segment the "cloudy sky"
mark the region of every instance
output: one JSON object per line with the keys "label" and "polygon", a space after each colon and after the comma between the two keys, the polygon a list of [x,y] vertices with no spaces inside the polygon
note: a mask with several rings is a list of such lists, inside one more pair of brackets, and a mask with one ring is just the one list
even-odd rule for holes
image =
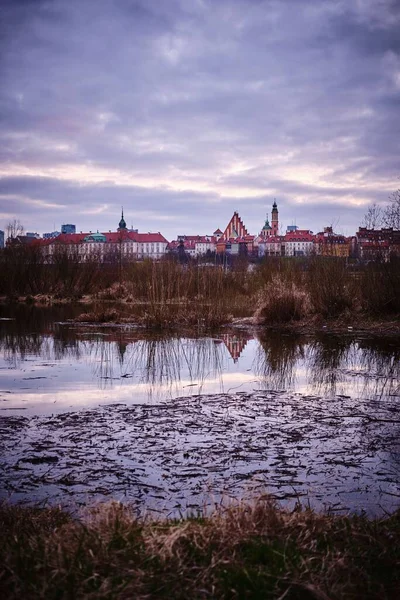
{"label": "cloudy sky", "polygon": [[225,226],[236,209],[251,233],[258,233],[276,197],[283,227],[293,223],[316,232],[328,225],[349,235],[358,228],[370,203],[387,204],[390,194],[400,186],[400,1],[392,0],[0,0],[0,229],[16,216],[28,230],[42,232],[60,229],[62,222],[75,223],[78,231],[117,229],[122,204],[127,222],[142,231],[160,231],[170,240],[178,234],[210,233]]}

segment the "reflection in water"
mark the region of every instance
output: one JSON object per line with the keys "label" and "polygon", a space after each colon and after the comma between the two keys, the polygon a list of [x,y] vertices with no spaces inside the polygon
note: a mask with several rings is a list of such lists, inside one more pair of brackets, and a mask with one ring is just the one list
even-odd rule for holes
{"label": "reflection in water", "polygon": [[18,308],[12,315],[0,311],[0,317],[13,316],[14,320],[0,320],[0,426],[0,472],[7,484],[4,489],[18,499],[65,501],[67,496],[83,502],[88,498],[112,497],[131,500],[147,507],[159,502],[174,512],[203,506],[202,492],[211,482],[214,499],[228,492],[239,498],[249,484],[265,486],[281,499],[305,497],[320,507],[330,506],[334,510],[367,508],[373,515],[384,499],[383,510],[393,510],[400,495],[400,455],[398,451],[398,419],[400,347],[397,339],[378,339],[324,334],[313,337],[226,329],[214,336],[186,337],[156,335],[125,327],[85,327],[54,322],[73,316],[71,307],[48,311]]}
{"label": "reflection in water", "polygon": [[304,357],[304,343],[298,335],[282,335],[275,332],[259,333],[259,343],[254,362],[254,372],[264,381],[265,387],[276,390],[294,388],[296,381],[296,366]]}
{"label": "reflection in water", "polygon": [[[31,407],[37,388],[19,383],[18,374],[22,380],[45,379],[40,389],[44,393],[66,389],[78,392],[85,387],[87,396],[97,397],[88,391],[102,390],[112,395],[99,396],[99,403],[105,400],[146,402],[158,400],[163,401],[176,396],[223,392],[234,390],[288,390],[329,397],[339,394],[355,397],[383,398],[399,394],[399,376],[400,352],[398,339],[358,338],[325,334],[309,337],[271,332],[253,332],[238,330],[226,330],[212,337],[187,337],[155,335],[141,330],[118,327],[85,327],[54,322],[55,317],[69,318],[75,309],[63,307],[55,309],[37,309],[33,307],[20,307],[13,314],[14,320],[0,320],[0,348],[3,379],[2,388],[11,388],[16,391],[29,390]],[[68,406],[75,402],[69,393]],[[59,393],[54,402],[63,403]],[[79,404],[84,402],[80,393]],[[15,406],[8,402],[7,407]]]}

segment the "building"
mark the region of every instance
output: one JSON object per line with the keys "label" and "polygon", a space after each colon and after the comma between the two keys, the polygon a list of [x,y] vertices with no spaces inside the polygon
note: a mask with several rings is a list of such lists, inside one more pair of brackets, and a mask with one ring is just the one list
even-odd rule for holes
{"label": "building", "polygon": [[3,249],[4,247],[4,231],[0,230],[0,249]]}
{"label": "building", "polygon": [[179,235],[177,239],[172,241],[168,244],[168,251],[175,253],[181,252],[183,251],[190,256],[197,257],[205,254],[208,252],[215,252],[216,248],[216,237],[207,235],[203,236],[199,235],[195,236],[185,235]]}
{"label": "building", "polygon": [[76,226],[73,224],[63,224],[61,227],[61,233],[64,234],[75,234],[76,232]]}
{"label": "building", "polygon": [[279,235],[279,219],[276,201],[273,202],[271,214],[271,225],[267,214],[265,223],[259,235],[255,239],[254,243],[258,250],[258,257],[271,256],[280,256],[284,255],[283,237]]}
{"label": "building", "polygon": [[43,234],[43,239],[51,239],[57,237],[62,232],[56,231],[52,231],[54,232],[44,233]]}
{"label": "building", "polygon": [[30,235],[18,235],[14,237],[8,237],[6,243],[6,247],[14,247],[12,248],[20,247],[33,246],[36,242],[44,241],[37,237]]}
{"label": "building", "polygon": [[284,254],[286,256],[309,256],[314,253],[315,245],[315,237],[312,231],[296,229],[295,231],[290,231],[283,236]]}
{"label": "building", "polygon": [[348,238],[342,235],[334,233],[332,227],[325,227],[323,232],[319,232],[315,237],[316,243],[316,252],[318,255],[325,256],[339,257],[346,258],[350,256],[352,248],[352,238]]}
{"label": "building", "polygon": [[58,253],[66,251],[70,256],[80,261],[97,260],[101,262],[115,262],[148,259],[159,260],[166,254],[168,242],[160,232],[154,233],[140,233],[135,230],[128,230],[122,213],[117,231],[103,233],[99,232],[77,233],[62,233],[54,238],[40,240],[43,251],[48,261],[53,263]]}
{"label": "building", "polygon": [[216,242],[216,251],[221,254],[224,253],[234,255],[252,254],[254,252],[255,244],[255,236],[249,234],[244,224],[237,211],[235,211],[223,233]]}
{"label": "building", "polygon": [[392,228],[384,228],[377,230],[360,227],[358,232],[356,232],[356,247],[355,249],[357,256],[363,260],[370,260],[379,259],[388,260],[392,256],[400,256],[400,231]]}
{"label": "building", "polygon": [[271,256],[275,257],[278,256],[284,256],[285,252],[284,239],[282,236],[272,236],[272,235],[258,241],[258,257]]}
{"label": "building", "polygon": [[272,236],[278,236],[279,234],[279,221],[278,210],[276,200],[275,199],[273,205],[272,209],[271,218]]}

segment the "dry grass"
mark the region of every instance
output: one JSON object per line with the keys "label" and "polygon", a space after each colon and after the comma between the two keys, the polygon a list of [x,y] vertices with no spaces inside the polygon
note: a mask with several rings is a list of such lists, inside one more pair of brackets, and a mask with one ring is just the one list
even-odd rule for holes
{"label": "dry grass", "polygon": [[255,502],[219,510],[210,517],[175,521],[138,521],[130,509],[118,504],[100,506],[79,520],[74,520],[61,511],[48,509],[41,510],[4,506],[0,510],[0,523],[3,539],[0,551],[0,589],[5,599],[30,598],[62,599],[66,598],[115,599],[175,598],[179,599],[214,598],[280,598],[292,599],[397,598],[400,591],[400,518],[398,513],[387,520],[370,521],[364,517],[342,517],[316,514],[309,510],[289,512],[278,509],[269,498],[262,498]]}
{"label": "dry grass", "polygon": [[284,280],[280,276],[276,275],[271,280],[269,286],[264,288],[259,294],[255,316],[256,322],[270,324],[279,324],[301,319],[310,311],[310,304],[307,292],[293,282]]}
{"label": "dry grass", "polygon": [[133,313],[138,303],[146,304],[147,308],[143,321],[148,327],[168,328],[177,325],[216,327],[230,321],[230,316],[247,317],[255,311],[260,320],[270,324],[278,324],[316,316],[335,320],[345,314],[355,315],[361,313],[367,317],[392,317],[399,314],[400,259],[393,258],[390,262],[364,264],[358,272],[350,270],[345,259],[331,257],[289,258],[267,258],[262,262],[249,268],[246,260],[235,261],[228,269],[220,264],[206,265],[193,261],[183,264],[171,259],[113,264],[101,264],[94,256],[92,261],[83,261],[78,254],[57,252],[53,264],[45,264],[39,252],[27,248],[22,250],[8,249],[0,252],[0,293],[13,300],[21,296],[28,298],[47,295],[63,300],[76,300],[88,294],[95,300],[123,302],[131,306]]}
{"label": "dry grass", "polygon": [[105,308],[94,311],[80,314],[75,320],[76,322],[87,323],[117,323],[121,320],[121,316],[115,308],[111,308],[103,307]]}

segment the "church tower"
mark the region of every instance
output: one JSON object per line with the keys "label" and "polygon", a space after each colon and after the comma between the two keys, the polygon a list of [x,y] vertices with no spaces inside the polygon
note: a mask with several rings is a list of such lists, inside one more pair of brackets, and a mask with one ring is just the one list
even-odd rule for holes
{"label": "church tower", "polygon": [[261,231],[260,235],[264,238],[270,237],[272,234],[272,228],[269,223],[268,217],[267,217],[264,225]]}
{"label": "church tower", "polygon": [[278,210],[276,200],[275,200],[273,204],[272,211],[271,225],[272,229],[272,235],[274,236],[278,236],[279,232],[279,225]]}
{"label": "church tower", "polygon": [[118,230],[125,230],[126,228],[126,223],[124,219],[123,211],[123,207],[122,209],[121,220],[120,219]]}

